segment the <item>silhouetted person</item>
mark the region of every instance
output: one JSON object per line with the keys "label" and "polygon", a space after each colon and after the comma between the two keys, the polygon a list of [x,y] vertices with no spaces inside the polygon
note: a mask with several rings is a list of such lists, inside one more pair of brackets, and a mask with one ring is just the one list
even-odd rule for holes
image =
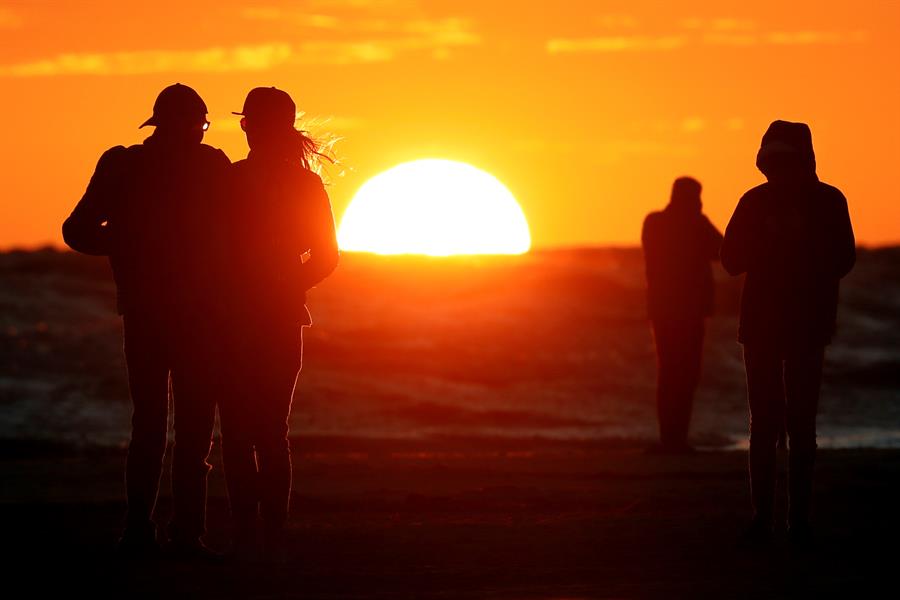
{"label": "silhouetted person", "polygon": [[338,250],[330,201],[319,176],[309,169],[317,154],[317,143],[294,128],[297,108],[288,94],[275,88],[256,88],[249,92],[240,115],[250,150],[247,158],[231,166],[229,216],[232,234],[228,245],[231,256],[226,279],[232,290],[224,304],[234,324],[224,345],[231,354],[227,389],[220,406],[226,476],[234,528],[235,553],[246,556],[256,553],[258,517],[262,517],[264,550],[274,557],[281,553],[291,487],[291,463],[288,420],[302,356],[302,327],[312,324],[305,304],[307,291],[328,276],[338,263]]}
{"label": "silhouetted person", "polygon": [[153,555],[158,551],[156,524],[152,521],[166,445],[170,376],[175,406],[176,446],[173,463],[174,516],[170,524],[171,550],[192,555],[204,555],[208,552],[199,540],[205,529],[206,476],[216,400],[203,389],[203,339],[197,335],[195,318],[210,301],[202,282],[206,265],[201,264],[205,222],[216,209],[216,189],[226,174],[230,162],[223,152],[201,143],[208,124],[205,103],[193,89],[177,83],[161,91],[154,105],[152,117],[140,126],[155,126],[155,131],[140,144],[127,147],[117,146],[103,153],[85,193],[63,226],[64,241],[76,251],[109,257],[118,292],[118,308],[124,323],[124,349],[133,408],[132,433],[126,464],[127,518],[118,551],[127,556]]}
{"label": "silhouetted person", "polygon": [[830,341],[835,329],[839,280],[850,271],[855,261],[855,242],[845,198],[839,190],[818,180],[810,130],[806,124],[774,121],[763,137],[756,164],[769,181],[752,189],[741,198],[727,228],[721,254],[722,264],[731,275],[745,274],[738,338],[743,345],[751,416],[749,461],[754,520],[742,539],[746,544],[764,543],[770,538],[774,520],[777,436],[785,424],[790,446],[789,471],[789,535],[793,542],[808,544],[811,540],[809,517],[816,443],[816,416],[825,347]]}
{"label": "silhouetted person", "polygon": [[711,261],[718,259],[722,236],[701,211],[701,184],[693,178],[683,177],[675,180],[669,203],[663,211],[650,213],[643,222],[642,241],[646,266],[648,313],[652,324],[657,353],[657,405],[661,452],[691,452],[688,437],[694,394],[699,381],[704,333],[705,318],[712,314],[714,294]]}

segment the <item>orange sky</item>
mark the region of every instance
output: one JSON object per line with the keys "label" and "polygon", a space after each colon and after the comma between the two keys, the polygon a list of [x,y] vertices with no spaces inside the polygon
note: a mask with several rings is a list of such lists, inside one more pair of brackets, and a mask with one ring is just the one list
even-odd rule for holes
{"label": "orange sky", "polygon": [[88,2],[0,2],[0,109],[6,120],[0,154],[4,186],[0,247],[61,244],[60,225],[81,195],[100,153],[111,145],[138,143],[148,131],[138,129],[160,88],[177,81],[194,86],[206,100],[213,125],[205,141],[222,148],[235,160],[246,155],[244,138],[229,111],[239,109],[248,88],[271,84],[288,90],[308,115],[332,118],[325,128],[345,138],[337,148],[349,169],[342,177],[334,170],[330,192],[338,219],[355,191],[368,177],[404,161],[431,156],[465,161],[496,175],[517,196],[529,220],[535,246],[637,243],[643,214],[665,204],[672,178],[688,173],[703,181],[706,211],[723,228],[740,193],[762,180],[753,163],[760,136],[772,119],[804,120],[812,126],[821,178],[846,192],[859,242],[872,245],[900,242],[900,1],[810,2],[759,1],[751,2],[558,2],[313,0],[283,4],[159,0],[151,5],[96,0]]}

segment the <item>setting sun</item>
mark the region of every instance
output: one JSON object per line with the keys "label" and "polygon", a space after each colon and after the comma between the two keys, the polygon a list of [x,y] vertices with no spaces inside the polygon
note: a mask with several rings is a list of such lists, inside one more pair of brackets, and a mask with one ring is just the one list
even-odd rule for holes
{"label": "setting sun", "polygon": [[510,191],[495,177],[468,164],[440,159],[424,159],[398,165],[368,180],[354,196],[341,221],[338,236],[341,249],[388,254],[423,254],[437,256],[461,254],[519,254],[527,251],[531,244],[528,224],[520,206]]}

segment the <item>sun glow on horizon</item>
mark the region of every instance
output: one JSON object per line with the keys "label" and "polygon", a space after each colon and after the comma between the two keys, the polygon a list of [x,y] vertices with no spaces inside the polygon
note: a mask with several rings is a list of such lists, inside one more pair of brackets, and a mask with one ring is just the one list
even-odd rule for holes
{"label": "sun glow on horizon", "polygon": [[436,256],[467,254],[520,254],[529,251],[531,241],[528,223],[520,206],[510,191],[495,177],[468,164],[442,159],[423,159],[400,164],[368,180],[356,193],[342,218],[338,233],[339,244],[342,250],[371,252],[381,254],[422,254]]}

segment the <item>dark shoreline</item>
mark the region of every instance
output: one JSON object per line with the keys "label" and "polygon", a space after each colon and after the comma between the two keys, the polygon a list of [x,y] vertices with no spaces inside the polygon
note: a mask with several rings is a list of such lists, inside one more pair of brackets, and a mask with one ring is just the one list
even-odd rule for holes
{"label": "dark shoreline", "polygon": [[[295,473],[288,564],[280,566],[232,567],[168,563],[129,565],[114,561],[111,551],[122,518],[122,451],[16,456],[3,449],[3,528],[13,555],[5,561],[20,589],[101,597],[284,598],[400,598],[415,597],[520,598],[708,598],[861,597],[887,582],[891,573],[880,568],[895,560],[900,493],[900,450],[822,450],[817,464],[815,524],[820,538],[817,552],[795,555],[780,539],[770,554],[739,552],[733,543],[749,515],[745,451],[706,451],[693,456],[650,456],[636,446],[530,439],[473,439],[405,440],[326,437],[294,440]],[[218,548],[228,546],[227,510],[217,449],[210,481],[209,542]],[[165,479],[158,512],[164,521],[171,504]]]}

